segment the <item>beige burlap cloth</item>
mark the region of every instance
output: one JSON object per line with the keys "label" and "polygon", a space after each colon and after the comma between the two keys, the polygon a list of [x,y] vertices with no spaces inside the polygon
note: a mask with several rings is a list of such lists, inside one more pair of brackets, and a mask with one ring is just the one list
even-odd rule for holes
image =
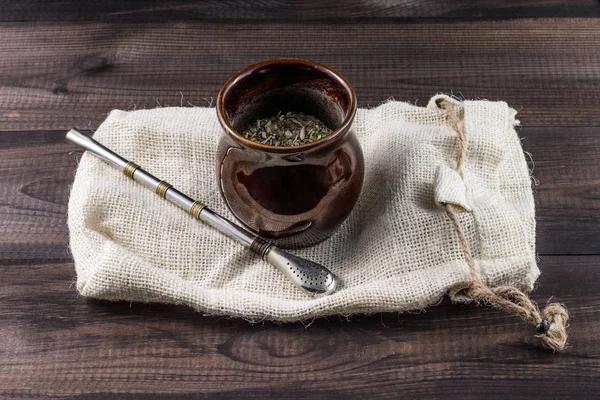
{"label": "beige burlap cloth", "polygon": [[[536,266],[534,204],[528,167],[515,129],[517,113],[503,102],[458,101],[445,96],[435,96],[425,108],[393,101],[372,109],[358,109],[355,125],[365,156],[364,187],[355,209],[335,234],[326,241],[295,253],[325,265],[342,280],[337,293],[313,299],[298,290],[277,270],[236,243],[163,200],[88,153],[82,157],[71,192],[68,220],[71,248],[77,271],[77,288],[81,295],[101,299],[184,304],[205,313],[241,317],[253,320],[295,321],[322,316],[422,309],[449,293],[455,299],[469,298],[468,288],[473,278],[463,245],[468,245],[476,274],[489,287],[508,285],[529,292],[540,272]],[[221,132],[214,109],[194,107],[112,112],[94,134],[95,139],[187,194],[202,201],[218,213],[233,220],[218,191],[215,175],[215,151]],[[461,152],[459,141],[442,103],[451,105],[460,122],[467,145],[459,174],[457,170],[457,155]],[[448,204],[455,206],[464,241],[458,239],[455,225],[444,208]]]}

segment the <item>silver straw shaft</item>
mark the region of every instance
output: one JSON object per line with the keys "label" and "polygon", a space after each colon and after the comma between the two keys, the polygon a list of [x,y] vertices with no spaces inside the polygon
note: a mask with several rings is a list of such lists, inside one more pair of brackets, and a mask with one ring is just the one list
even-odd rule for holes
{"label": "silver straw shaft", "polygon": [[223,233],[239,242],[246,247],[250,248],[257,236],[252,234],[206,207],[201,211],[199,219]]}

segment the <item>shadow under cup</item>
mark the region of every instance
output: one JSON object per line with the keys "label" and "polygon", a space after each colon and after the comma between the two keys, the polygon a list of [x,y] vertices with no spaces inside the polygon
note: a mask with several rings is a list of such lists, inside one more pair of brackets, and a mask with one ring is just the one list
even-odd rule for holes
{"label": "shadow under cup", "polygon": [[[217,157],[217,175],[219,187],[229,209],[250,230],[284,248],[303,247],[317,243],[330,236],[349,214],[357,201],[362,185],[364,170],[363,155],[352,125],[356,111],[356,98],[352,88],[346,79],[326,66],[309,60],[297,59],[276,59],[261,62],[247,67],[229,79],[222,88],[217,101],[217,115],[225,132],[219,143]],[[315,116],[332,129],[332,133],[317,141],[296,146],[272,146],[251,141],[240,134],[258,119],[271,117],[289,111]]]}

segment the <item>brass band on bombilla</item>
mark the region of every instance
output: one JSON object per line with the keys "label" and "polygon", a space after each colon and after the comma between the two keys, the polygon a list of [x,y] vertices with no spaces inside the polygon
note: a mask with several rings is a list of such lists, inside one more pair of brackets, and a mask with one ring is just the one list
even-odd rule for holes
{"label": "brass band on bombilla", "polygon": [[319,264],[293,255],[275,246],[264,239],[250,232],[212,211],[202,203],[189,197],[175,188],[167,182],[159,179],[142,169],[139,165],[125,159],[78,130],[74,128],[67,133],[66,138],[72,142],[79,145],[112,166],[120,170],[129,178],[152,190],[161,197],[187,211],[191,216],[204,222],[235,240],[252,251],[284,273],[296,286],[312,295],[330,294],[334,292],[337,286],[337,278],[326,268]]}

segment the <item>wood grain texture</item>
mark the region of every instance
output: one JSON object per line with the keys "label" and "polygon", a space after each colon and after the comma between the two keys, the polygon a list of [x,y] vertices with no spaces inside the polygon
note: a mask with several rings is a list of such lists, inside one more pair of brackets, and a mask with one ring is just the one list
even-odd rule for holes
{"label": "wood grain texture", "polygon": [[0,21],[58,21],[163,22],[167,20],[195,20],[215,22],[261,21],[265,23],[299,21],[356,22],[390,20],[407,20],[433,18],[442,20],[508,18],[551,17],[589,17],[600,16],[600,4],[595,0],[516,0],[508,1],[486,0],[405,0],[398,1],[384,0],[347,0],[342,2],[334,0],[307,0],[303,1],[289,0],[242,0],[235,1],[229,0],[185,1],[139,0],[127,1],[107,0],[98,2],[25,0],[18,1],[0,0]]}
{"label": "wood grain texture", "polygon": [[[600,3],[596,0],[478,0],[351,0],[340,2],[332,0],[182,1],[161,0],[83,1],[0,0],[0,398],[139,399],[229,399],[250,398],[375,399],[406,398],[481,399],[531,398],[592,399],[600,392],[599,298],[598,293],[600,251],[600,33]],[[375,105],[390,97],[423,105],[436,92],[452,92],[460,97],[504,100],[519,111],[524,149],[532,153],[539,184],[535,189],[541,276],[532,298],[542,304],[552,296],[568,306],[572,319],[568,352],[556,356],[534,345],[531,327],[514,318],[484,307],[452,304],[447,300],[421,314],[389,314],[318,320],[307,328],[300,324],[249,324],[243,321],[205,316],[183,307],[91,301],[78,296],[74,287],[75,274],[68,248],[66,217],[69,190],[81,151],[63,139],[68,128],[96,128],[111,109],[151,108],[163,105],[212,105],[222,83],[235,71],[256,60],[281,56],[314,58],[340,70],[354,83],[361,107]]]}
{"label": "wood grain texture", "polygon": [[115,399],[128,398],[162,399],[201,398],[305,398],[322,399],[355,398],[383,399],[396,398],[453,398],[470,399],[493,398],[595,398],[600,370],[600,349],[596,343],[596,333],[599,329],[597,286],[599,256],[541,257],[542,276],[533,298],[543,303],[553,294],[568,305],[573,320],[570,346],[566,354],[556,355],[533,346],[533,329],[519,320],[496,310],[468,305],[454,305],[447,301],[420,314],[359,316],[346,319],[317,320],[307,328],[300,324],[249,324],[243,321],[203,316],[185,308],[171,306],[87,301],[77,296],[73,286],[74,272],[71,264],[27,266],[0,266],[0,322],[0,397]]}
{"label": "wood grain texture", "polygon": [[600,126],[600,95],[600,19],[548,19],[511,21],[404,24],[385,23],[371,24],[225,24],[182,22],[167,22],[154,24],[84,23],[3,23],[0,28],[0,130],[55,130],[98,125],[111,109],[150,108],[160,105],[207,105],[214,101],[222,83],[235,71],[252,62],[278,56],[296,56],[316,59],[339,69],[354,85],[361,106],[377,105],[391,96],[423,105],[436,92],[453,93],[463,97],[506,101],[520,111],[520,118],[525,126]]}
{"label": "wood grain texture", "polygon": [[600,254],[600,127],[584,127],[580,128],[523,128],[520,132],[524,149],[532,154],[533,162],[533,176],[540,184],[534,187],[536,206],[538,251],[542,254]]}
{"label": "wood grain texture", "polygon": [[[81,153],[80,149],[64,140],[65,131],[45,132],[0,132],[0,214],[0,264],[34,264],[42,262],[65,262],[71,259],[67,249],[68,237],[66,226],[66,217],[69,189]],[[578,254],[600,254],[600,128],[545,128],[525,127],[520,130],[525,150],[533,153],[532,157],[535,162],[534,176],[540,183],[535,189],[538,224],[538,252],[543,255]]]}
{"label": "wood grain texture", "polygon": [[66,225],[67,204],[69,191],[77,164],[77,159],[82,154],[64,139],[66,132],[45,133],[41,132],[1,132],[0,137],[0,263],[13,263],[27,264],[45,262],[69,261],[71,258],[67,248],[68,242],[68,231]]}

